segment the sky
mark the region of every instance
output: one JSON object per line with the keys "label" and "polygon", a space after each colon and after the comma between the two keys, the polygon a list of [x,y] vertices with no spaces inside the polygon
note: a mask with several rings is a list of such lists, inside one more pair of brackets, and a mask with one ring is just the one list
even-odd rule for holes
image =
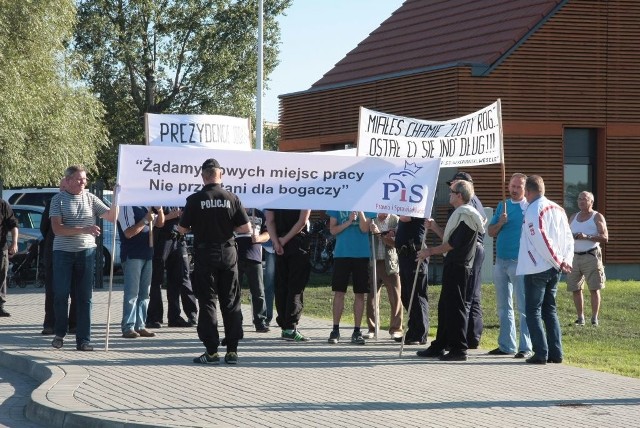
{"label": "sky", "polygon": [[307,90],[348,53],[352,50],[396,10],[402,5],[403,0],[293,0],[292,6],[278,20],[281,28],[280,63],[265,83],[266,90],[263,99],[263,120],[270,122],[278,122],[278,95]]}

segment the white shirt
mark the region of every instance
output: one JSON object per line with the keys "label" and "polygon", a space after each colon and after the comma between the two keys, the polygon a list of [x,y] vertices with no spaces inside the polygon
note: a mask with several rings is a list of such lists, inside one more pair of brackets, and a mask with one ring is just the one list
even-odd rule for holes
{"label": "white shirt", "polygon": [[553,268],[560,270],[560,265],[564,262],[571,266],[573,261],[574,249],[574,241],[564,209],[542,195],[530,203],[525,211],[524,215],[516,274],[520,275],[540,273]]}

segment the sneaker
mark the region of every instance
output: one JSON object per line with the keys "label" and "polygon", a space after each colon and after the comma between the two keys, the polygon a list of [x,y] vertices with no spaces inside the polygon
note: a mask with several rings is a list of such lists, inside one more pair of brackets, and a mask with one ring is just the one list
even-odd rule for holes
{"label": "sneaker", "polygon": [[533,355],[531,351],[519,351],[519,352],[515,354],[514,358],[521,359],[527,359],[531,357]]}
{"label": "sneaker", "polygon": [[332,330],[329,337],[328,342],[328,343],[332,344],[336,344],[339,342],[340,338],[340,336],[339,331],[333,330]]}
{"label": "sneaker", "polygon": [[366,339],[374,339],[375,337],[375,331],[370,330],[369,332],[363,333],[363,337]]}
{"label": "sneaker", "polygon": [[575,322],[574,320],[574,325],[577,326],[583,326],[585,325],[585,321],[584,318],[577,318]]}
{"label": "sneaker", "polygon": [[354,344],[364,345],[366,343],[361,331],[354,331],[351,337],[351,343]]}
{"label": "sneaker", "polygon": [[238,356],[237,352],[227,352],[225,355],[224,359],[225,363],[234,365],[238,363]]}
{"label": "sneaker", "polygon": [[218,364],[219,362],[219,355],[217,352],[213,354],[210,355],[205,352],[200,356],[193,359],[193,362],[197,364]]}
{"label": "sneaker", "polygon": [[598,318],[593,317],[592,316],[591,321],[592,326],[597,326],[599,325],[599,321]]}
{"label": "sneaker", "polygon": [[151,332],[145,329],[139,329],[141,330],[136,330],[140,337],[154,337],[157,335],[153,332]]}
{"label": "sneaker", "polygon": [[122,337],[125,338],[136,338],[140,336],[138,333],[133,330],[128,330],[130,331],[123,332]]}
{"label": "sneaker", "polygon": [[281,338],[288,341],[302,342],[306,342],[311,340],[309,338],[305,336],[296,329],[292,329],[294,330],[282,330]]}

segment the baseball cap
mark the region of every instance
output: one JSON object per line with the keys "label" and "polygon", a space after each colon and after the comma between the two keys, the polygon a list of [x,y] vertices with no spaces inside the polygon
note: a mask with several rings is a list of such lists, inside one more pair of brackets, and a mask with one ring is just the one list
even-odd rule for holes
{"label": "baseball cap", "polygon": [[452,182],[456,180],[462,180],[467,181],[471,183],[473,183],[473,181],[471,175],[465,172],[459,172],[454,175],[454,177],[449,181],[447,181],[447,185],[451,185]]}
{"label": "baseball cap", "polygon": [[214,168],[221,168],[219,163],[216,159],[212,158],[210,158],[206,160],[205,161],[202,165],[202,170]]}

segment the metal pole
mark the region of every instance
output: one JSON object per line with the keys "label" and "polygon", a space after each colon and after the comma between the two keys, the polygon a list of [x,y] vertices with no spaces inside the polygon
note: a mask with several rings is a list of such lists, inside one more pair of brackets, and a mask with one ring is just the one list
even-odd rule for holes
{"label": "metal pole", "polygon": [[256,150],[263,150],[263,125],[264,127],[262,111],[263,87],[263,63],[264,59],[263,50],[263,18],[264,0],[259,0],[258,29],[258,42],[257,87],[256,123]]}
{"label": "metal pole", "polygon": [[114,269],[115,255],[115,251],[112,250],[115,249],[115,243],[116,239],[118,215],[119,209],[118,200],[119,186],[116,186],[113,203],[115,206],[115,211],[114,232],[112,238],[112,242],[111,261],[109,277],[108,295],[107,314],[106,326],[105,343],[105,352],[109,350],[109,341],[110,327],[111,311],[110,313],[112,298]]}

